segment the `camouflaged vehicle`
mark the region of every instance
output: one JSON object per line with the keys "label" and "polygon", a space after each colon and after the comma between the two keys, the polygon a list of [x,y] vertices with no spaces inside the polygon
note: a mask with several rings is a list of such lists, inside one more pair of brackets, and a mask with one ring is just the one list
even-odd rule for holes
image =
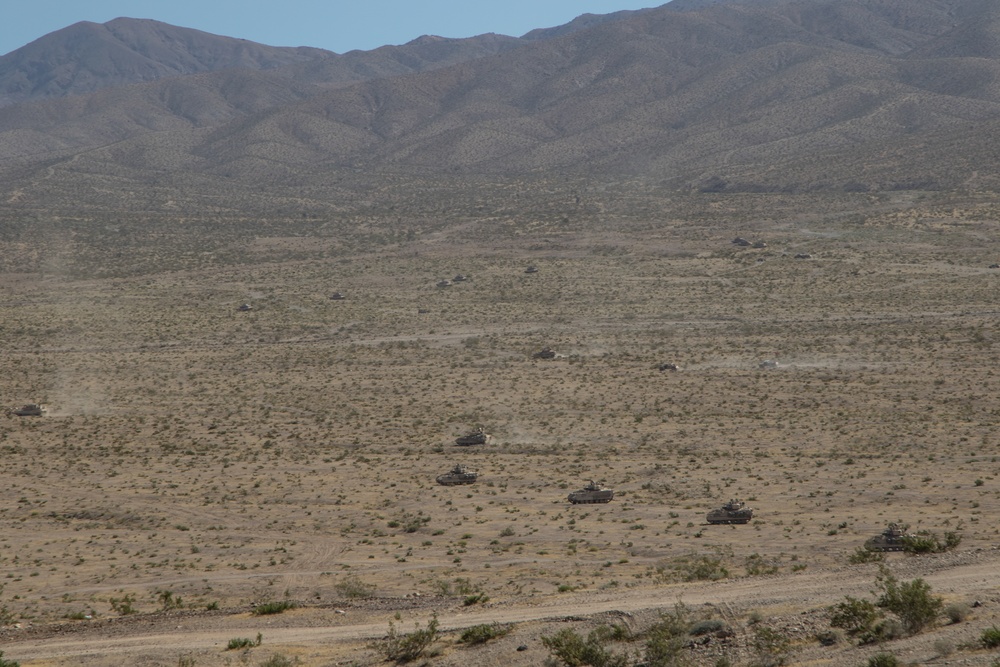
{"label": "camouflaged vehicle", "polygon": [[465,446],[486,444],[492,440],[492,436],[486,433],[482,427],[481,427],[468,434],[460,437],[455,440],[456,445]]}
{"label": "camouflaged vehicle", "polygon": [[711,524],[746,524],[753,518],[753,512],[752,508],[746,506],[742,501],[731,499],[721,507],[710,511],[706,516],[706,521]]}
{"label": "camouflaged vehicle", "polygon": [[907,536],[899,525],[895,523],[890,523],[882,533],[867,540],[864,545],[867,550],[887,552],[894,551],[903,551],[905,547],[905,542],[904,538]]}
{"label": "camouflaged vehicle", "polygon": [[548,347],[543,347],[539,352],[534,353],[533,358],[540,359],[552,359],[556,357],[556,353],[552,349]]}
{"label": "camouflaged vehicle", "polygon": [[572,492],[567,496],[570,503],[577,504],[589,504],[608,503],[614,498],[614,491],[600,486],[592,480],[583,489]]}
{"label": "camouflaged vehicle", "polygon": [[473,484],[478,479],[478,473],[473,471],[469,471],[463,464],[457,464],[448,472],[436,477],[437,483],[448,486],[453,485]]}
{"label": "camouflaged vehicle", "polygon": [[12,410],[13,414],[19,416],[42,416],[46,411],[44,407],[38,404],[30,403],[32,404],[26,404],[18,408]]}

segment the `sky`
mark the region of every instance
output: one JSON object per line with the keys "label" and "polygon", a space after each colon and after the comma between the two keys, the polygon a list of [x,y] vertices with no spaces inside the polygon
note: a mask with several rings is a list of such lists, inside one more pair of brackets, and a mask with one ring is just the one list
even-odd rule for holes
{"label": "sky", "polygon": [[561,25],[584,13],[603,14],[626,9],[637,9],[662,5],[668,0],[218,0],[12,0],[5,3],[0,29],[0,54],[6,54],[45,35],[80,21],[103,23],[118,17],[145,18],[225,36],[241,38],[273,46],[311,46],[341,53],[355,49],[369,50],[387,44],[402,44],[425,34],[459,38],[491,32],[519,36],[533,29]]}

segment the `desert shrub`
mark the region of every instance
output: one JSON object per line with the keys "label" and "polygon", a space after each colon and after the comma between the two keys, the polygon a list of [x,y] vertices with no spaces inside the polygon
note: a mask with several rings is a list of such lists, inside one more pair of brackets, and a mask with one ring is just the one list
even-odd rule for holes
{"label": "desert shrub", "polygon": [[937,655],[943,657],[951,655],[954,651],[955,647],[953,643],[946,639],[938,639],[932,644]]}
{"label": "desert shrub", "polygon": [[368,598],[374,595],[376,588],[375,584],[368,584],[363,582],[356,576],[350,576],[334,585],[334,589],[343,597],[353,599],[364,598]]}
{"label": "desert shrub", "polygon": [[988,628],[984,629],[981,634],[980,640],[984,647],[989,648],[995,648],[1000,647],[1000,627],[995,625]]}
{"label": "desert shrub", "polygon": [[899,663],[898,659],[892,654],[883,652],[870,657],[865,665],[868,667],[898,667]]}
{"label": "desert shrub", "polygon": [[262,637],[261,633],[258,633],[256,639],[242,638],[234,638],[230,640],[227,645],[226,650],[236,650],[248,648],[253,648],[261,645],[262,641]]}
{"label": "desert shrub", "polygon": [[753,576],[772,574],[777,573],[779,569],[777,565],[766,562],[762,556],[756,552],[746,558],[745,563],[746,570],[748,575]]}
{"label": "desert shrub", "polygon": [[943,607],[943,598],[931,595],[931,586],[919,578],[906,582],[900,582],[884,567],[876,582],[877,587],[883,592],[876,604],[897,616],[907,634],[916,634],[935,621],[940,614]]}
{"label": "desert shrub", "polygon": [[551,656],[567,667],[626,667],[630,662],[627,655],[616,654],[608,650],[598,633],[591,632],[586,639],[570,628],[565,628],[554,635],[541,637],[542,644],[550,651]]}
{"label": "desert shrub", "polygon": [[437,639],[439,623],[436,614],[428,623],[426,628],[421,629],[418,625],[412,633],[401,634],[397,631],[394,624],[390,622],[388,635],[381,647],[381,652],[388,660],[403,663],[409,662],[422,656],[427,649]]}
{"label": "desert shrub", "polygon": [[259,667],[294,667],[301,664],[300,660],[297,658],[290,658],[284,655],[279,654],[275,654],[263,662],[259,663]]}
{"label": "desert shrub", "polygon": [[293,609],[297,606],[295,602],[289,601],[275,601],[261,604],[253,608],[253,615],[269,615],[281,613],[289,609]]}
{"label": "desert shrub", "polygon": [[678,559],[673,565],[674,572],[684,581],[713,581],[729,577],[729,570],[724,566],[722,556],[701,555]]}
{"label": "desert shrub", "polygon": [[651,667],[680,667],[688,663],[688,658],[685,652],[686,638],[690,624],[687,618],[686,608],[678,604],[672,613],[667,614],[661,613],[659,621],[646,632],[645,653],[645,664]]}
{"label": "desert shrub", "polygon": [[512,628],[508,625],[501,625],[497,623],[491,624],[482,624],[471,627],[465,630],[461,635],[459,641],[466,644],[473,645],[482,644],[509,634]]}
{"label": "desert shrub", "polygon": [[955,603],[945,607],[943,614],[954,624],[960,623],[964,621],[969,617],[971,610],[967,604],[961,603]]}
{"label": "desert shrub", "polygon": [[958,533],[951,531],[945,533],[943,540],[939,539],[937,535],[929,531],[921,531],[913,535],[905,535],[902,539],[904,551],[915,554],[938,553],[949,551],[957,547],[960,543],[962,538]]}
{"label": "desert shrub", "polygon": [[695,622],[688,631],[688,634],[695,636],[701,636],[707,634],[728,630],[728,625],[723,621],[719,619],[709,619]]}
{"label": "desert shrub", "polygon": [[879,610],[874,603],[866,600],[857,599],[847,595],[844,601],[839,603],[830,608],[831,616],[831,627],[840,628],[852,635],[859,635],[870,632],[881,615]]}
{"label": "desert shrub", "polygon": [[463,601],[463,606],[470,606],[474,605],[478,603],[484,603],[489,600],[489,596],[482,592],[480,592],[475,594],[465,597]]}
{"label": "desert shrub", "polygon": [[112,609],[121,615],[128,615],[138,612],[134,607],[135,595],[126,595],[121,598],[110,598],[109,603]]}
{"label": "desert shrub", "polygon": [[755,657],[752,664],[756,667],[779,667],[788,661],[790,645],[790,638],[785,634],[766,626],[758,624],[754,628],[754,636],[752,644],[755,652]]}
{"label": "desert shrub", "polygon": [[868,549],[864,547],[858,547],[848,558],[848,562],[851,564],[861,564],[877,562],[882,562],[886,559],[884,553]]}
{"label": "desert shrub", "polygon": [[20,663],[16,661],[3,658],[3,651],[0,651],[0,667],[20,667]]}
{"label": "desert shrub", "polygon": [[842,639],[842,633],[836,630],[825,630],[817,633],[816,636],[816,640],[823,646],[833,646],[839,643]]}

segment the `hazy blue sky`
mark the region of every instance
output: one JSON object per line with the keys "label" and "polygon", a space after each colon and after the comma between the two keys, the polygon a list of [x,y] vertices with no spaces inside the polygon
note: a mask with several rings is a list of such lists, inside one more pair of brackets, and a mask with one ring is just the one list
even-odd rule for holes
{"label": "hazy blue sky", "polygon": [[668,0],[261,0],[10,0],[5,2],[0,27],[0,54],[6,54],[46,34],[80,21],[103,23],[117,17],[148,18],[225,36],[238,37],[275,46],[312,46],[342,53],[354,49],[368,49],[387,44],[402,44],[426,33],[450,37],[465,37],[491,32],[518,36],[534,28],[560,25],[583,13],[603,14],[625,9],[637,9],[662,5]]}

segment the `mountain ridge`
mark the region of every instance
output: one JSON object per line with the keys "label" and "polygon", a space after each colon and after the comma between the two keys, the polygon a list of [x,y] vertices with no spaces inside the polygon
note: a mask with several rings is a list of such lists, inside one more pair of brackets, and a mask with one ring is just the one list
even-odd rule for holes
{"label": "mountain ridge", "polygon": [[90,174],[126,174],[138,184],[178,170],[258,188],[297,183],[320,187],[344,172],[446,177],[564,174],[597,179],[642,177],[677,188],[710,191],[800,191],[962,187],[975,174],[977,187],[999,187],[994,127],[1000,117],[1000,58],[993,56],[1000,34],[996,8],[979,0],[764,0],[692,1],[598,17],[583,16],[560,28],[533,31],[520,38],[492,35],[455,41],[426,35],[403,46],[337,55],[296,52],[304,60],[261,67],[222,68],[0,108],[0,181],[27,192],[38,174]]}

